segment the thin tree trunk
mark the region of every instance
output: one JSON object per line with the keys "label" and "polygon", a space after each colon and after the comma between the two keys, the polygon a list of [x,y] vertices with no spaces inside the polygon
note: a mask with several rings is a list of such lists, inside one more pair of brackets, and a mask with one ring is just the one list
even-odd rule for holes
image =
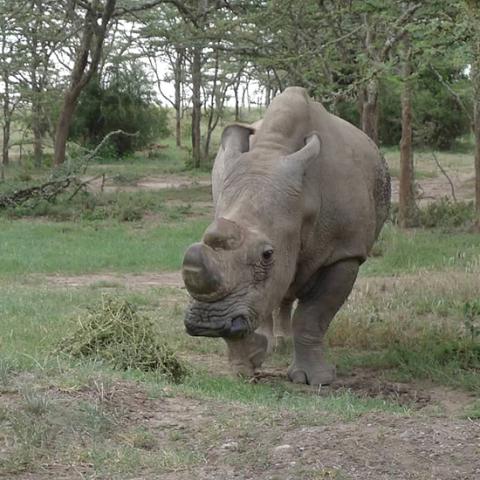
{"label": "thin tree trunk", "polygon": [[175,97],[174,101],[175,107],[175,134],[177,148],[181,146],[181,126],[182,104],[182,80],[183,60],[184,54],[183,49],[177,49],[177,55],[175,61],[174,75]]}
{"label": "thin tree trunk", "polygon": [[373,78],[368,83],[364,92],[362,110],[362,130],[378,145],[378,103],[379,87],[377,78]]}
{"label": "thin tree trunk", "polygon": [[54,151],[54,164],[57,165],[64,163],[66,152],[66,146],[68,138],[70,126],[76,106],[78,94],[76,98],[66,94],[64,100],[57,126],[56,131]]}
{"label": "thin tree trunk", "polygon": [[240,119],[240,102],[239,93],[241,78],[241,71],[240,71],[235,82],[234,83],[233,87],[235,100],[235,121],[239,121]]}
{"label": "thin tree trunk", "polygon": [[473,122],[472,126],[475,142],[475,157],[474,161],[475,169],[475,206],[476,216],[475,227],[477,231],[480,231],[480,27],[478,23],[480,20],[480,7],[477,2],[471,1],[468,4],[473,25],[472,54],[471,75],[473,90]]}
{"label": "thin tree trunk", "polygon": [[414,171],[412,141],[412,98],[413,94],[412,77],[412,49],[407,39],[403,73],[403,89],[401,98],[402,108],[402,135],[400,145],[400,175],[399,198],[399,224],[401,228],[408,228],[414,226],[415,222],[416,209],[414,191]]}
{"label": "thin tree trunk", "polygon": [[192,159],[194,168],[199,168],[201,164],[201,109],[202,105],[201,98],[201,64],[202,48],[199,46],[195,46],[193,50],[192,71]]}
{"label": "thin tree trunk", "polygon": [[[204,151],[203,158],[208,159],[211,136],[215,127],[217,122],[213,123],[215,112],[216,103],[217,85],[218,81],[219,63],[219,53],[217,49],[215,52],[215,61],[214,72],[211,95],[210,102],[210,106],[208,109],[208,115],[207,130],[205,138]],[[205,104],[206,107],[206,101]]]}
{"label": "thin tree trunk", "polygon": [[467,0],[466,2],[468,17],[470,18],[472,33],[472,45],[471,79],[473,88],[473,116],[472,127],[475,143],[475,157],[474,161],[475,173],[475,210],[476,214],[475,229],[480,232],[480,28],[479,24],[480,18],[480,6],[477,0]]}
{"label": "thin tree trunk", "polygon": [[38,97],[40,92],[36,91],[34,92],[35,98],[33,99],[32,112],[32,125],[33,135],[34,159],[34,163],[36,167],[41,167],[43,155],[42,128],[41,124],[42,120],[42,115],[41,108]]}
{"label": "thin tree trunk", "polygon": [[[3,136],[2,141],[2,167],[3,167],[9,164],[9,154],[10,132],[10,124],[11,126],[10,115],[11,117],[10,107],[9,86],[8,73],[6,73],[4,79],[4,86],[3,111],[3,125],[2,132]],[[3,168],[2,170],[2,176],[3,174]]]}
{"label": "thin tree trunk", "polygon": [[476,220],[476,226],[479,231],[480,229],[480,56],[480,37],[477,41],[475,59],[472,63],[472,67],[471,71],[474,94],[474,105],[473,128],[475,143],[475,198]]}
{"label": "thin tree trunk", "polygon": [[269,81],[269,79],[265,89],[265,107],[268,107],[271,101],[271,87]]}

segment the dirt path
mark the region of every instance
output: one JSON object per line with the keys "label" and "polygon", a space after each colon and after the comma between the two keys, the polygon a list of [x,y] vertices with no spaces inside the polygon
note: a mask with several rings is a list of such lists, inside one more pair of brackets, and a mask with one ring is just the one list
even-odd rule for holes
{"label": "dirt path", "polygon": [[[132,192],[145,190],[150,191],[155,191],[167,189],[184,188],[189,188],[203,186],[209,186],[211,183],[210,179],[194,179],[186,177],[171,175],[164,175],[160,176],[149,176],[140,179],[133,184],[122,185],[120,184],[112,184],[112,179],[106,176],[105,182],[102,178],[98,178],[88,183],[90,188],[96,191],[102,190],[107,193],[123,191],[121,192]],[[81,180],[86,181],[93,177],[86,177]]]}
{"label": "dirt path", "polygon": [[[427,204],[435,200],[445,197],[452,199],[451,191],[451,187],[448,181],[443,175],[435,177],[421,179],[416,181],[418,188],[419,199],[420,205]],[[455,190],[455,194],[458,200],[468,201],[474,199],[474,176],[466,174],[455,173],[450,175]],[[392,202],[398,202],[399,190],[399,178],[392,178]]]}
{"label": "dirt path", "polygon": [[46,275],[48,276],[33,275],[32,279],[44,279],[47,285],[56,287],[73,288],[90,287],[95,288],[116,288],[121,287],[129,289],[142,289],[154,287],[163,288],[161,287],[183,288],[183,281],[180,272],[167,272],[163,273],[122,274],[114,273],[97,273],[72,276],[58,275]]}

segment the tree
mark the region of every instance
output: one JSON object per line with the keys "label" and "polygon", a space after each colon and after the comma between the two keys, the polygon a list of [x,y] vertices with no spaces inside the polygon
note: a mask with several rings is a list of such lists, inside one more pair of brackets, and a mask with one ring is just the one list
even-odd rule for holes
{"label": "tree", "polygon": [[139,61],[131,61],[118,64],[106,66],[102,80],[97,74],[82,92],[72,125],[71,132],[72,137],[79,139],[88,146],[98,143],[112,131],[122,131],[131,135],[116,135],[110,141],[115,150],[116,156],[131,152],[136,149],[144,147],[159,136],[164,136],[168,134],[167,111],[155,105],[147,77]]}
{"label": "tree", "polygon": [[0,19],[0,77],[2,84],[1,96],[2,104],[2,150],[0,180],[4,180],[4,166],[9,164],[9,154],[10,140],[12,117],[17,104],[17,100],[13,99],[12,86],[13,74],[16,67],[16,51],[15,32],[11,29],[12,19],[5,4],[1,4],[2,9]]}
{"label": "tree", "polygon": [[63,103],[59,117],[56,130],[54,152],[54,165],[60,165],[65,161],[66,144],[72,119],[78,99],[82,90],[88,83],[96,72],[100,62],[104,42],[108,27],[115,10],[116,0],[106,0],[104,5],[98,0],[93,0],[89,2],[78,2],[84,11],[81,40],[77,50],[69,84],[64,94]]}
{"label": "tree", "polygon": [[480,231],[480,1],[476,0],[466,0],[467,13],[471,34],[471,39],[470,43],[471,49],[471,75],[473,90],[473,123],[472,127],[475,141],[475,158],[474,162],[475,168],[475,193],[476,217],[476,228]]}
{"label": "tree", "polygon": [[415,203],[414,180],[413,148],[412,143],[413,138],[412,127],[412,110],[413,88],[412,75],[413,71],[412,54],[412,48],[410,40],[407,35],[404,40],[403,81],[403,88],[401,100],[402,108],[402,136],[400,144],[400,175],[399,198],[399,225],[403,228],[414,226],[415,222],[416,208]]}

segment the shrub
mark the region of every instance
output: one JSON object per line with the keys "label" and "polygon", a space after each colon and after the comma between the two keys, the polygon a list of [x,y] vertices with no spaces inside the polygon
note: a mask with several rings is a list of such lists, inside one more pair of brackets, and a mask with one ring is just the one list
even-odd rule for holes
{"label": "shrub", "polygon": [[419,221],[420,225],[426,228],[432,228],[436,227],[445,228],[453,228],[466,227],[470,225],[474,218],[474,207],[473,202],[453,202],[445,196],[439,200],[434,201],[419,211]]}
{"label": "shrub", "polygon": [[[443,197],[430,203],[424,207],[418,209],[416,221],[419,227],[428,228],[439,228],[448,230],[455,229],[466,229],[470,227],[475,217],[474,202],[466,202],[462,201],[454,202],[447,197]],[[390,212],[390,219],[394,224],[398,224],[398,204],[394,203],[391,207]]]}
{"label": "shrub", "polygon": [[98,144],[107,133],[119,129],[134,135],[117,135],[111,138],[108,146],[104,147],[99,156],[103,159],[125,154],[145,146],[159,137],[168,135],[168,111],[154,103],[148,78],[141,65],[133,61],[132,63],[112,66],[106,72],[102,80],[98,76],[92,79],[81,95],[71,131],[72,137],[87,145]]}

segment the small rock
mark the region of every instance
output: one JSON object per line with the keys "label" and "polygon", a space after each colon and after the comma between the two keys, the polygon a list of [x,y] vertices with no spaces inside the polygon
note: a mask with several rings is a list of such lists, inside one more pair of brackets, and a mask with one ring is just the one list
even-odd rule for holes
{"label": "small rock", "polygon": [[229,442],[228,442],[222,445],[220,448],[225,450],[229,450],[233,451],[238,449],[238,443],[233,441]]}
{"label": "small rock", "polygon": [[292,446],[287,444],[286,444],[275,447],[273,450],[273,453],[277,455],[280,454],[286,453],[292,450]]}

